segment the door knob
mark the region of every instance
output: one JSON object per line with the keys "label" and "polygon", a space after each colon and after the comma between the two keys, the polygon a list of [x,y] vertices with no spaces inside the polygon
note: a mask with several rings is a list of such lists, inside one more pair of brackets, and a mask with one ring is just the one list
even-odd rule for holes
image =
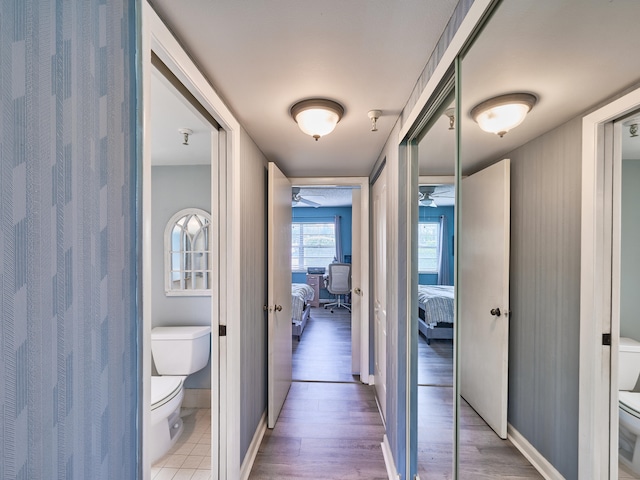
{"label": "door knob", "polygon": [[501,312],[499,308],[493,308],[495,309],[491,309],[490,314],[493,316],[497,316],[497,317],[501,316]]}
{"label": "door knob", "polygon": [[355,288],[354,291],[355,294],[361,296],[362,296],[362,292],[360,288]]}
{"label": "door knob", "polygon": [[280,305],[276,305],[275,308],[276,311],[282,311],[282,306]]}

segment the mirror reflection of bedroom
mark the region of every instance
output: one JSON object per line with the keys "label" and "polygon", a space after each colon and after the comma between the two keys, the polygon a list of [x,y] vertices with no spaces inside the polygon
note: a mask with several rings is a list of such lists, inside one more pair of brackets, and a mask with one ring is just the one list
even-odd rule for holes
{"label": "mirror reflection of bedroom", "polygon": [[293,363],[292,380],[299,381],[353,382],[352,365],[351,267],[353,255],[352,202],[354,187],[332,186],[328,187],[292,186],[292,334]]}
{"label": "mirror reflection of bedroom", "polygon": [[455,224],[455,188],[454,181],[455,159],[455,133],[453,129],[453,95],[452,93],[427,126],[418,143],[419,164],[418,213],[418,341],[417,349],[418,367],[417,379],[418,401],[418,471],[421,478],[451,478],[454,446],[454,377],[453,372],[454,358],[454,246]]}

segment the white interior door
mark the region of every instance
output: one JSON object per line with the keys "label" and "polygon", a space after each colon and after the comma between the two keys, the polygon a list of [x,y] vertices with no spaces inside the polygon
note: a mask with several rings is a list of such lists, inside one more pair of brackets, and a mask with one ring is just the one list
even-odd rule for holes
{"label": "white interior door", "polygon": [[386,352],[387,338],[386,273],[386,204],[387,191],[386,176],[386,169],[383,169],[372,188],[373,208],[373,244],[374,290],[374,343],[375,347],[374,358],[374,382],[378,399],[383,416],[386,420],[386,401],[387,397],[386,384]]}
{"label": "white interior door", "polygon": [[461,196],[458,280],[458,323],[460,370],[460,394],[501,438],[506,438],[507,432],[509,305],[510,179],[510,160],[503,160],[462,180]]}
{"label": "white interior door", "polygon": [[273,162],[269,162],[268,171],[268,335],[268,427],[272,429],[275,425],[291,385],[292,377],[292,334],[291,311],[291,183]]}
{"label": "white interior door", "polygon": [[356,253],[352,255],[352,259],[351,282],[352,286],[351,297],[351,352],[352,356],[351,369],[352,374],[357,375],[361,374],[361,325],[363,321],[362,316],[362,301],[361,258],[357,253],[357,246],[361,244],[361,194],[360,189],[352,189],[352,247],[352,252]]}

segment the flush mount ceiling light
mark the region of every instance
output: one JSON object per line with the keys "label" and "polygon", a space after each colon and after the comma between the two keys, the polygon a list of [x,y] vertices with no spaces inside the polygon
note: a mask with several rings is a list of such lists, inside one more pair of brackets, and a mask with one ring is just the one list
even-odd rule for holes
{"label": "flush mount ceiling light", "polygon": [[336,102],[326,99],[316,98],[301,101],[293,105],[290,110],[290,114],[303,132],[313,137],[316,141],[321,137],[331,133],[344,114],[344,108]]}
{"label": "flush mount ceiling light", "polygon": [[496,134],[501,137],[509,131],[522,123],[527,114],[537,102],[537,96],[527,93],[513,93],[492,98],[481,103],[471,110],[471,116],[478,124],[482,130]]}

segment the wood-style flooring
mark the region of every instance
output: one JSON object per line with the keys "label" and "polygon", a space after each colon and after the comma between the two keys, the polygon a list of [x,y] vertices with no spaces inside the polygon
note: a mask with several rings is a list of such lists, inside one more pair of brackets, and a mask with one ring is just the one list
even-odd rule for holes
{"label": "wood-style flooring", "polygon": [[349,311],[343,308],[334,308],[334,314],[327,309],[321,308],[312,308],[309,320],[299,341],[294,337],[293,342],[293,366],[292,377],[294,381],[359,382],[359,377],[351,375],[351,316]]}
{"label": "wood-style flooring", "polygon": [[[453,479],[454,406],[453,385],[453,346],[451,340],[432,340],[429,346],[421,335],[418,347],[418,472],[421,479]],[[487,480],[500,478],[519,479],[539,479],[543,478],[510,441],[500,439],[464,400],[460,399],[459,479]]]}
{"label": "wood-style flooring", "polygon": [[250,480],[283,479],[311,479],[315,480],[334,479],[387,479],[386,471],[380,445],[384,434],[384,430],[376,404],[373,387],[354,383],[294,382],[288,396],[275,428],[266,432],[260,447],[250,475]]}
{"label": "wood-style flooring", "polygon": [[[293,383],[275,428],[266,432],[250,474],[250,480],[282,479],[363,479],[372,480],[388,478],[380,444],[384,434],[384,429],[376,404],[374,387],[360,384],[358,376],[351,375],[350,313],[341,309],[332,314],[321,308],[314,308],[300,341],[293,339]],[[451,479],[453,460],[453,364],[451,341],[433,340],[429,346],[421,337],[419,346],[418,403],[418,471],[421,479]],[[538,479],[542,478],[513,445],[507,440],[501,440],[462,399],[461,403],[460,460],[459,479]]]}
{"label": "wood-style flooring", "polygon": [[314,308],[300,340],[293,338],[293,383],[274,429],[266,432],[252,469],[250,480],[281,479],[372,479],[388,479],[381,448],[384,430],[376,402],[374,388],[360,383],[358,376],[351,375],[351,315],[346,309],[334,309],[334,314],[322,308]]}

